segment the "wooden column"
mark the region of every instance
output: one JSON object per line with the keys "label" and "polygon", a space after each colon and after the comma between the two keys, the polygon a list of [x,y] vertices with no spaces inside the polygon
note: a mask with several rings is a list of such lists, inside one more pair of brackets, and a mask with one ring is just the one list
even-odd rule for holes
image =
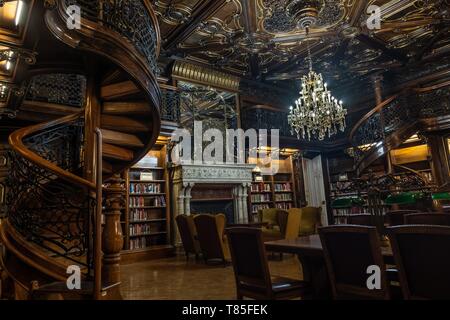
{"label": "wooden column", "polygon": [[427,134],[426,137],[428,146],[430,150],[432,163],[432,168],[433,174],[436,184],[440,187],[450,183],[449,168],[448,152],[448,148],[446,144],[446,139],[438,134]]}
{"label": "wooden column", "polygon": [[[110,180],[111,184],[107,187],[106,192],[105,209],[104,214],[105,222],[102,235],[102,249],[103,253],[102,266],[102,281],[104,285],[110,285],[120,283],[120,253],[123,247],[124,242],[122,228],[120,220],[121,213],[121,209],[125,204],[125,191],[122,184],[122,180],[119,174],[115,174]],[[120,286],[116,286],[113,290],[108,291],[107,299],[121,299]]]}
{"label": "wooden column", "polygon": [[99,100],[99,92],[98,83],[100,83],[97,78],[95,71],[96,70],[94,62],[87,63],[87,67],[91,72],[88,76],[86,93],[85,118],[85,130],[84,134],[85,144],[85,162],[84,175],[87,180],[95,182],[96,176],[96,162],[95,158],[96,153],[95,148],[96,134],[95,132],[96,128],[100,128],[101,114],[101,103]]}

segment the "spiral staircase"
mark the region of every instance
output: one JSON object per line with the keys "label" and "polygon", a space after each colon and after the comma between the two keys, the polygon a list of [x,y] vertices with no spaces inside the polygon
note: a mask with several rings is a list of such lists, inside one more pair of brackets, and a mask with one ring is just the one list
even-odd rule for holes
{"label": "spiral staircase", "polygon": [[[149,0],[54,0],[50,1],[29,1],[31,13],[28,30],[34,37],[36,62],[27,71],[24,83],[25,90],[17,117],[30,117],[37,123],[14,132],[9,138],[11,167],[8,179],[7,216],[1,224],[0,232],[5,251],[0,261],[15,299],[46,298],[77,299],[120,299],[120,252],[123,240],[119,218],[122,201],[122,186],[117,174],[137,163],[155,144],[161,128],[160,106],[161,93],[157,80],[157,57],[159,53],[160,40],[158,23]],[[71,290],[66,286],[68,266],[79,266],[82,277],[82,289]],[[72,28],[70,24],[73,5],[81,7],[81,22],[79,28]]]}
{"label": "spiral staircase", "polygon": [[390,97],[372,109],[355,125],[350,134],[350,141],[352,146],[349,153],[355,158],[355,169],[358,176],[365,174],[372,163],[400,146],[414,134],[449,129],[450,127],[450,80],[439,80],[426,86],[409,87]]}

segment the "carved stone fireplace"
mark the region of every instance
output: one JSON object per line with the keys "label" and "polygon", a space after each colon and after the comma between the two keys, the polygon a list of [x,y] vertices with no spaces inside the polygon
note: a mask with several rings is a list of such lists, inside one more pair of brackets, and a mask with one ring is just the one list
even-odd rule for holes
{"label": "carved stone fireplace", "polygon": [[[251,185],[252,179],[252,172],[255,167],[254,165],[241,164],[223,165],[195,164],[183,164],[174,167],[173,189],[174,201],[173,206],[177,215],[183,214],[190,215],[193,201],[195,201],[195,207],[199,208],[198,202],[209,202],[208,206],[202,206],[203,209],[208,207],[215,208],[210,202],[216,202],[216,208],[219,203],[227,204],[227,201],[232,201],[234,218],[231,222],[228,216],[228,222],[239,223],[244,223],[248,222],[248,189]],[[225,195],[227,193],[226,189],[229,189],[229,196]],[[195,186],[195,192],[192,191]],[[195,195],[193,200],[193,193]],[[227,212],[222,213],[227,214]]]}

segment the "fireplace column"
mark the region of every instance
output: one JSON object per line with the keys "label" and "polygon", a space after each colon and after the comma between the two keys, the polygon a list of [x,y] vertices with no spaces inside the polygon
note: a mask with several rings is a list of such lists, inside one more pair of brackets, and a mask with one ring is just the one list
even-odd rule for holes
{"label": "fireplace column", "polygon": [[235,187],[233,191],[234,199],[235,224],[236,223],[247,223],[248,221],[247,199],[248,195],[247,192],[248,188],[248,184],[244,183]]}
{"label": "fireplace column", "polygon": [[179,183],[178,186],[177,208],[177,213],[178,215],[182,215],[185,214],[184,207],[185,209],[185,188],[183,183]]}
{"label": "fireplace column", "polygon": [[192,197],[191,193],[192,189],[195,185],[195,183],[188,183],[184,184],[184,193],[185,191],[184,200],[184,211],[185,215],[191,215],[191,201]]}

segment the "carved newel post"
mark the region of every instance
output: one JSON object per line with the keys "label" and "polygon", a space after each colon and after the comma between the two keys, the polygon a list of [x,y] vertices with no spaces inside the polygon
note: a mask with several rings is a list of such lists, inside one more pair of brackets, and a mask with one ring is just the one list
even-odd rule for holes
{"label": "carved newel post", "polygon": [[[111,183],[106,190],[105,210],[104,213],[105,222],[102,235],[102,249],[103,253],[102,268],[102,282],[107,285],[115,284],[120,282],[120,253],[123,247],[123,235],[121,223],[120,224],[121,209],[125,204],[125,191],[122,185],[122,180],[119,175],[115,174],[113,178],[110,179]],[[115,299],[121,298],[120,290],[120,286],[117,286],[117,290],[108,291],[108,299],[114,298]]]}

